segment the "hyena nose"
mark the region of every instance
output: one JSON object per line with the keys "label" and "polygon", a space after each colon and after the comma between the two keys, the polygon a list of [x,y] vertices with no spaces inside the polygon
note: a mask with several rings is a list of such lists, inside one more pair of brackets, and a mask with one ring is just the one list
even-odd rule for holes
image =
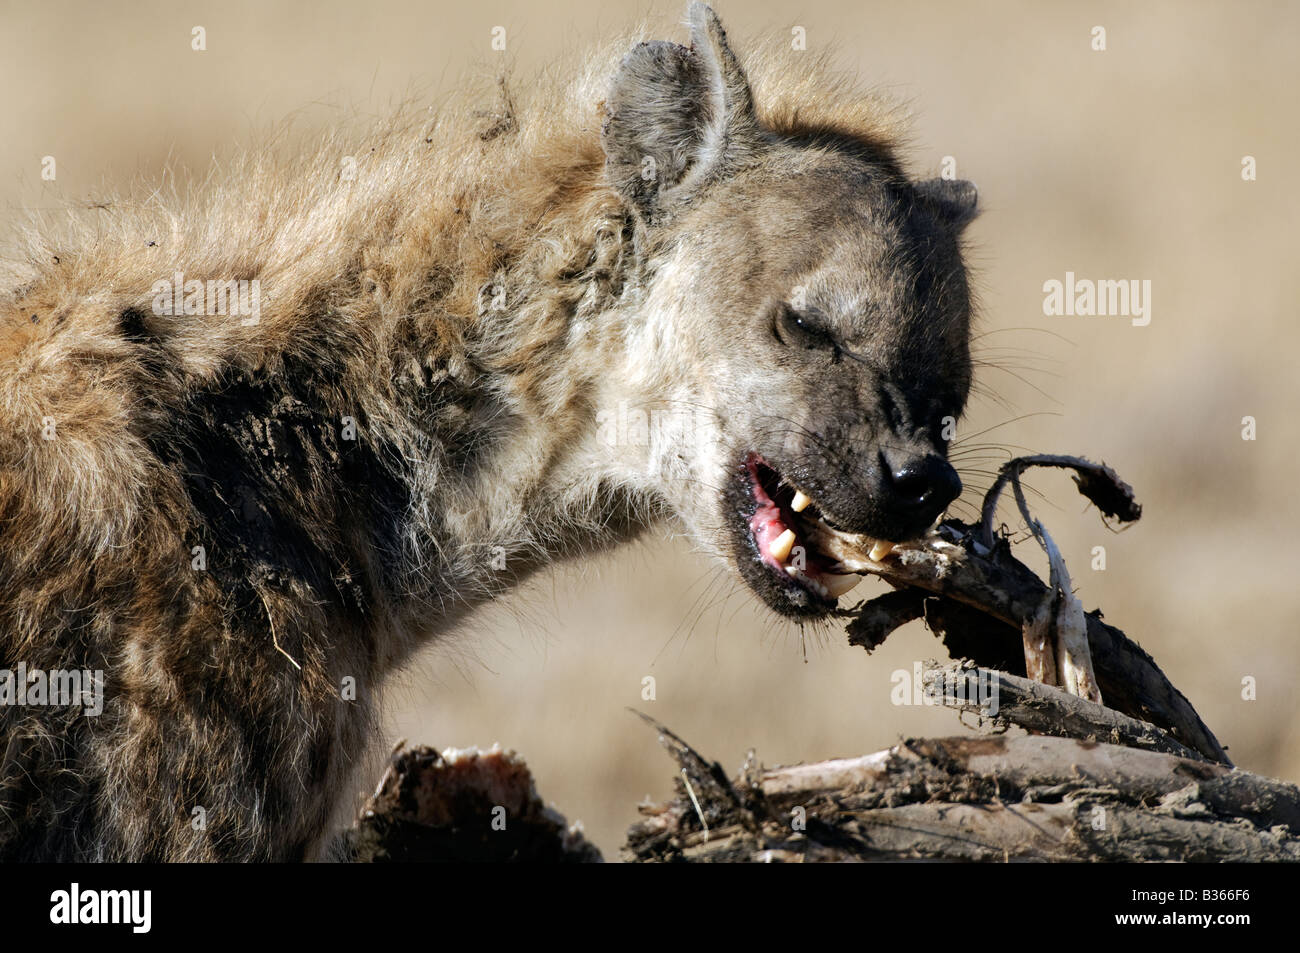
{"label": "hyena nose", "polygon": [[962,483],[954,468],[942,457],[934,454],[914,456],[885,467],[892,504],[913,519],[927,525],[935,520],[962,491]]}

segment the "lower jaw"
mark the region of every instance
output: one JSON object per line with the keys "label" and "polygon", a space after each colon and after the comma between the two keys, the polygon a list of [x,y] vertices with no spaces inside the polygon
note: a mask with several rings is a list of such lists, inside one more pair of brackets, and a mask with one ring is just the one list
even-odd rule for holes
{"label": "lower jaw", "polygon": [[747,546],[742,546],[742,554],[741,577],[760,600],[775,611],[788,617],[803,619],[813,619],[827,616],[837,608],[837,599],[831,596],[819,582],[810,578],[800,579],[793,576],[783,567],[775,567]]}
{"label": "lower jaw", "polygon": [[[837,607],[838,598],[853,586],[844,586],[841,575],[825,573],[819,568],[802,569],[798,567],[777,566],[767,559],[761,559],[761,566],[771,580],[781,591],[798,595],[811,604],[820,604],[828,611]],[[854,577],[854,586],[861,577]]]}
{"label": "lower jaw", "polygon": [[824,587],[812,580],[789,582],[780,580],[775,583],[791,604],[797,608],[802,615],[824,615],[833,611],[837,606],[837,600],[831,597]]}

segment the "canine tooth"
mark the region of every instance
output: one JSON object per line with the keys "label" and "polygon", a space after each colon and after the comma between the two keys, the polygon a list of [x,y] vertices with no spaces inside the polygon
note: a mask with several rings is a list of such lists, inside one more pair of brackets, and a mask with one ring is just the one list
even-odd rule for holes
{"label": "canine tooth", "polygon": [[873,546],[869,554],[869,558],[874,561],[881,561],[891,553],[895,548],[893,543],[885,541],[877,541]]}
{"label": "canine tooth", "polygon": [[823,574],[821,578],[825,587],[832,598],[839,598],[857,586],[863,578],[858,575]]}
{"label": "canine tooth", "polygon": [[796,540],[796,535],[793,530],[787,529],[769,546],[769,553],[777,562],[784,563],[789,556]]}
{"label": "canine tooth", "polygon": [[791,508],[793,512],[798,513],[806,509],[812,502],[810,498],[801,491],[796,491],[795,495],[791,504]]}

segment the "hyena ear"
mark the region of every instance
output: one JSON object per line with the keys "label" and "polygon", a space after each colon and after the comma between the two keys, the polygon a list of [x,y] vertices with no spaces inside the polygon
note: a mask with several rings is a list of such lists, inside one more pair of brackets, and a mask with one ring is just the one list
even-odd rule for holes
{"label": "hyena ear", "polygon": [[611,184],[652,220],[693,195],[710,181],[722,176],[762,140],[749,83],[727,40],[719,19],[707,5],[696,2],[689,7],[690,48],[667,42],[641,43],[623,58],[606,101],[602,140],[607,159],[606,168]]}
{"label": "hyena ear", "polygon": [[978,194],[975,185],[968,181],[937,178],[916,183],[915,189],[918,196],[937,210],[953,230],[959,232],[978,215]]}

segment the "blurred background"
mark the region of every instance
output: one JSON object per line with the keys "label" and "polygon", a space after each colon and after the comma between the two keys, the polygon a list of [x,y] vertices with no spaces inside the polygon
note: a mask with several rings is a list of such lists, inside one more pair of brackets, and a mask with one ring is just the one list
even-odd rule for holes
{"label": "blurred background", "polygon": [[[810,52],[834,45],[840,63],[913,110],[911,169],[936,176],[945,157],[979,186],[984,213],[968,232],[979,300],[977,396],[958,434],[970,502],[1009,452],[1068,452],[1108,461],[1136,488],[1145,517],[1123,534],[1107,530],[1064,475],[1036,475],[1037,511],[1066,554],[1080,598],[1147,648],[1244,768],[1300,782],[1300,658],[1296,545],[1297,354],[1300,95],[1295,56],[1300,6],[1286,3],[880,3],[857,0],[719,0],[716,6],[741,54],[769,42],[788,44],[801,26]],[[614,859],[640,798],[669,796],[674,768],[629,706],[648,712],[733,772],[752,746],[768,765],[870,753],[908,736],[967,732],[951,712],[890,705],[891,673],[943,651],[919,622],[899,631],[873,656],[849,647],[838,627],[805,633],[762,610],[737,580],[666,531],[620,554],[563,567],[484,612],[453,638],[426,651],[389,692],[384,750],[398,736],[440,747],[503,744],[525,755],[543,793]],[[50,208],[179,169],[200,177],[224,155],[280,132],[305,140],[334,122],[381,115],[397,100],[450,90],[468,72],[497,68],[491,30],[503,25],[518,81],[650,16],[661,37],[682,40],[684,3],[626,3],[610,0],[439,2],[0,2],[0,204],[6,228],[23,208]],[[1082,278],[1151,280],[1150,325],[1135,328],[1128,318],[1045,316],[1043,284],[1070,271]],[[57,182],[41,181],[41,159],[56,156]],[[192,27],[205,27],[207,51],[191,51]],[[1256,159],[1257,181],[1242,180],[1244,156]],[[1091,569],[1093,546],[1106,549],[1105,571]],[[1241,439],[1245,416],[1256,418],[1257,440]],[[641,698],[646,676],[656,679],[656,699]],[[1096,26],[1105,27],[1105,51],[1092,49]],[[1243,698],[1243,679],[1255,680],[1255,699]],[[1019,555],[1039,567],[1031,542]]]}

